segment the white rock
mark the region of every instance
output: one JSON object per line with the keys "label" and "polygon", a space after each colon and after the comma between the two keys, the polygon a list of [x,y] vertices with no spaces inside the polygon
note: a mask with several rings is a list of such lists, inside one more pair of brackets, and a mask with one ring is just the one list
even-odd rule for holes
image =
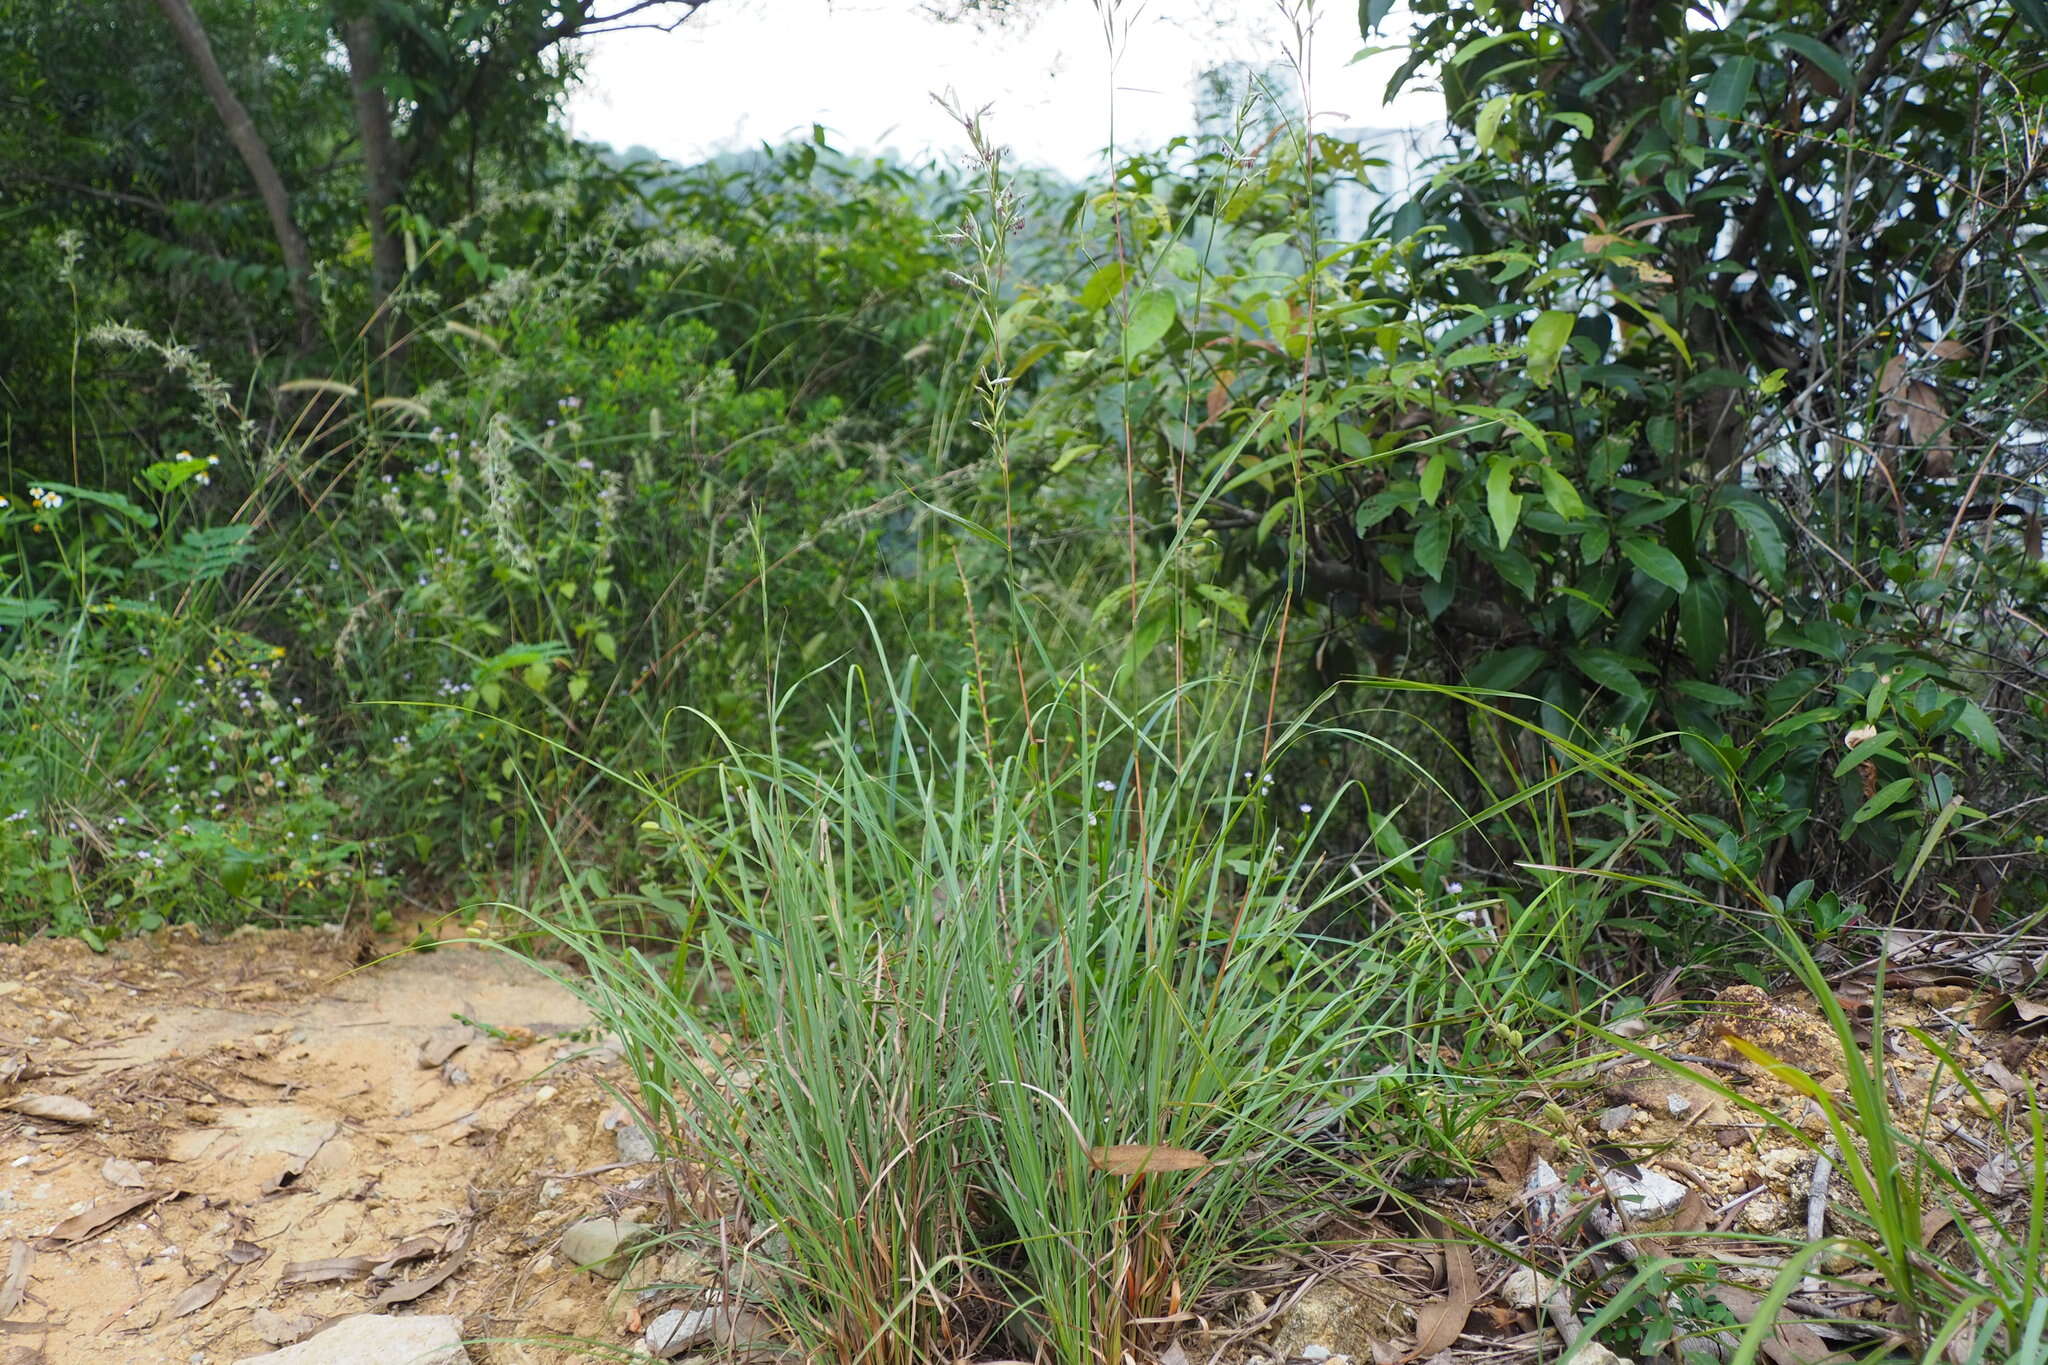
{"label": "white rock", "polygon": [[313,1337],[283,1349],[238,1360],[234,1365],[470,1365],[471,1358],[462,1344],[462,1319],[455,1316],[398,1316],[362,1314],[346,1318]]}
{"label": "white rock", "polygon": [[1551,1281],[1530,1267],[1518,1267],[1508,1275],[1502,1290],[1502,1298],[1510,1307],[1527,1310],[1537,1308],[1551,1296],[1553,1286]]}
{"label": "white rock", "polygon": [[1599,1342],[1588,1337],[1582,1337],[1576,1347],[1565,1355],[1563,1365],[1633,1365],[1633,1361],[1629,1358],[1619,1356]]}
{"label": "white rock", "polygon": [[1687,1193],[1685,1185],[1652,1168],[1642,1168],[1640,1177],[1633,1178],[1618,1170],[1611,1169],[1604,1173],[1603,1180],[1610,1195],[1619,1210],[1630,1218],[1652,1220],[1666,1216],[1678,1208]]}

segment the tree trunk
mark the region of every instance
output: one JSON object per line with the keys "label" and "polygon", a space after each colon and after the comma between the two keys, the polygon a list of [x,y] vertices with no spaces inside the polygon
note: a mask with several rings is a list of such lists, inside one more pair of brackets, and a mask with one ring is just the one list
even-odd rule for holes
{"label": "tree trunk", "polygon": [[405,263],[403,247],[390,222],[390,212],[398,200],[398,170],[388,102],[377,83],[381,70],[381,49],[374,19],[366,15],[342,20],[341,33],[349,59],[350,81],[365,164],[365,196],[371,245],[374,329],[387,336],[394,330],[395,318],[385,315],[389,300],[404,275]]}
{"label": "tree trunk", "polygon": [[311,268],[310,251],[292,216],[287,191],[266,146],[247,111],[225,80],[200,20],[188,0],[156,0],[195,69],[262,198],[289,274],[292,300],[300,324],[302,343],[310,342],[316,323],[309,287]]}

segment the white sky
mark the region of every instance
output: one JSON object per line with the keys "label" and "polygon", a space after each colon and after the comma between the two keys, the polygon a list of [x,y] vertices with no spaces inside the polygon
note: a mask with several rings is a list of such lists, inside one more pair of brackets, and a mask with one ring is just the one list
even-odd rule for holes
{"label": "white sky", "polygon": [[578,135],[624,148],[638,143],[685,164],[721,150],[808,135],[812,122],[823,123],[841,150],[956,155],[965,147],[959,129],[932,101],[931,94],[951,89],[967,107],[992,106],[986,127],[1021,160],[1077,175],[1091,169],[1113,134],[1119,147],[1144,148],[1193,129],[1193,79],[1202,69],[1230,60],[1287,61],[1297,52],[1296,19],[1309,25],[1310,104],[1320,128],[1415,125],[1440,119],[1440,99],[1406,92],[1396,107],[1382,108],[1381,93],[1401,54],[1387,53],[1353,65],[1361,46],[1355,2],[1254,0],[1046,0],[1042,15],[1021,31],[933,21],[918,0],[712,0],[673,34],[638,30],[593,39],[588,80],[569,106],[570,125]]}

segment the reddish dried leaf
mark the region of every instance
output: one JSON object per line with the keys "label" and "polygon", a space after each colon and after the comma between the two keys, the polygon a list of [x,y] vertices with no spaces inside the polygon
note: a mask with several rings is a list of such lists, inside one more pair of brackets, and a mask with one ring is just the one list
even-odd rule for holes
{"label": "reddish dried leaf", "polygon": [[1167,1172],[1197,1170],[1210,1165],[1209,1159],[1202,1153],[1174,1146],[1133,1144],[1089,1148],[1088,1155],[1091,1166],[1104,1173],[1119,1176],[1134,1176]]}

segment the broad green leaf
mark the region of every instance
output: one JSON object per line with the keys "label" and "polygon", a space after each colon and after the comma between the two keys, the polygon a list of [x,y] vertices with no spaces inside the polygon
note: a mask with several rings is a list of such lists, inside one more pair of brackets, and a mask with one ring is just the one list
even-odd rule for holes
{"label": "broad green leaf", "polygon": [[1724,61],[1716,68],[1707,85],[1705,111],[1708,118],[1720,124],[1720,133],[1724,139],[1732,132],[1731,121],[1738,119],[1752,92],[1759,64],[1754,57],[1737,56]]}
{"label": "broad green leaf", "polygon": [[1525,372],[1532,383],[1540,388],[1550,383],[1563,351],[1570,338],[1576,314],[1560,310],[1546,310],[1530,325],[1525,344],[1526,360]]}
{"label": "broad green leaf", "polygon": [[1199,595],[1230,616],[1243,628],[1249,628],[1248,603],[1240,594],[1208,583],[1197,583],[1194,588]]}
{"label": "broad green leaf", "polygon": [[1673,686],[1674,690],[1712,707],[1719,708],[1743,706],[1744,700],[1740,694],[1721,686],[1696,680],[1687,679],[1676,682]]}
{"label": "broad green leaf", "polygon": [[1912,777],[1903,777],[1894,780],[1881,788],[1860,805],[1848,821],[1848,826],[1853,829],[1887,811],[1913,790],[1916,780]]}
{"label": "broad green leaf", "polygon": [[999,316],[993,329],[996,340],[1003,341],[1015,335],[1038,306],[1040,299],[1036,296],[1029,296],[1012,304]]}
{"label": "broad green leaf", "polygon": [[1420,522],[1416,529],[1413,547],[1413,553],[1418,566],[1433,582],[1441,580],[1451,544],[1452,520],[1450,513],[1438,511],[1431,514]]}
{"label": "broad green leaf", "polygon": [[1486,484],[1487,505],[1500,547],[1506,548],[1520,519],[1523,498],[1512,487],[1517,462],[1507,457],[1496,457],[1490,463]]}
{"label": "broad green leaf", "polygon": [[1434,505],[1444,484],[1450,457],[1444,453],[1437,453],[1425,464],[1419,483],[1421,495],[1424,502]]}
{"label": "broad green leaf", "polygon": [[1989,756],[1996,758],[2000,756],[2002,747],[1999,732],[1988,715],[1974,699],[1964,698],[1953,722],[1956,730],[1974,743]]}
{"label": "broad green leaf", "polygon": [[1771,35],[1771,41],[1806,58],[1842,91],[1851,87],[1853,78],[1847,63],[1835,49],[1813,36],[1788,30]]}
{"label": "broad green leaf", "polygon": [[1468,672],[1466,681],[1469,686],[1491,690],[1508,691],[1518,687],[1548,659],[1547,651],[1535,645],[1521,645],[1489,652]]}
{"label": "broad green leaf", "polygon": [[1563,123],[1577,131],[1582,137],[1591,138],[1594,126],[1591,118],[1583,113],[1571,112],[1558,112],[1551,115],[1554,121]]}
{"label": "broad green leaf", "polygon": [[1122,261],[1109,263],[1097,270],[1083,287],[1078,296],[1077,301],[1083,309],[1093,312],[1102,309],[1120,290],[1128,273],[1128,266]]}
{"label": "broad green leaf", "polygon": [[1487,35],[1468,42],[1457,51],[1445,65],[1452,68],[1461,66],[1487,50],[1507,43],[1529,41],[1534,36],[1529,31],[1516,29]]}
{"label": "broad green leaf", "polygon": [[1621,656],[1609,649],[1574,649],[1567,650],[1567,656],[1573,664],[1587,679],[1615,693],[1640,702],[1648,702],[1648,693]]}
{"label": "broad green leaf", "polygon": [[1065,447],[1050,468],[1049,473],[1059,474],[1076,461],[1091,455],[1099,450],[1100,446],[1096,443],[1078,442]]}
{"label": "broad green leaf", "polygon": [[1490,98],[1482,108],[1475,122],[1475,139],[1478,152],[1483,155],[1489,151],[1497,135],[1500,125],[1512,102],[1512,96],[1502,94]]}
{"label": "broad green leaf", "polygon": [[1588,516],[1588,510],[1574,485],[1561,473],[1547,464],[1539,464],[1536,469],[1546,502],[1557,515],[1568,520],[1577,520]]}
{"label": "broad green leaf", "polygon": [[1769,506],[1754,494],[1739,490],[1724,492],[1720,502],[1745,535],[1751,563],[1773,587],[1782,585],[1787,571],[1787,548],[1784,534]]}
{"label": "broad green leaf", "polygon": [[1835,766],[1832,775],[1838,779],[1863,764],[1880,756],[1898,757],[1892,751],[1894,747],[1904,736],[1898,730],[1887,730],[1874,737],[1856,745]]}
{"label": "broad green leaf", "polygon": [[1140,293],[1132,303],[1125,333],[1125,355],[1127,360],[1141,354],[1159,341],[1171,326],[1176,316],[1176,301],[1170,290],[1151,288]]}
{"label": "broad green leaf", "polygon": [[43,479],[36,484],[50,492],[61,494],[68,500],[92,503],[106,508],[144,527],[153,527],[156,523],[156,517],[121,494]]}
{"label": "broad green leaf", "polygon": [[1621,544],[1622,553],[1637,569],[1676,592],[1684,593],[1688,585],[1689,577],[1679,558],[1662,545],[1643,537],[1632,536],[1624,539]]}
{"label": "broad green leaf", "polygon": [[1673,345],[1689,369],[1692,364],[1690,348],[1681,336],[1657,310],[1645,306],[1622,292],[1616,291],[1613,297],[1630,307],[1649,325]]}
{"label": "broad green leaf", "polygon": [[1370,38],[1385,20],[1393,8],[1394,0],[1360,0],[1358,8],[1360,33],[1362,37]]}
{"label": "broad green leaf", "polygon": [[1697,673],[1703,676],[1714,676],[1726,647],[1728,632],[1726,608],[1718,584],[1708,577],[1693,579],[1681,592],[1679,606],[1681,639]]}

